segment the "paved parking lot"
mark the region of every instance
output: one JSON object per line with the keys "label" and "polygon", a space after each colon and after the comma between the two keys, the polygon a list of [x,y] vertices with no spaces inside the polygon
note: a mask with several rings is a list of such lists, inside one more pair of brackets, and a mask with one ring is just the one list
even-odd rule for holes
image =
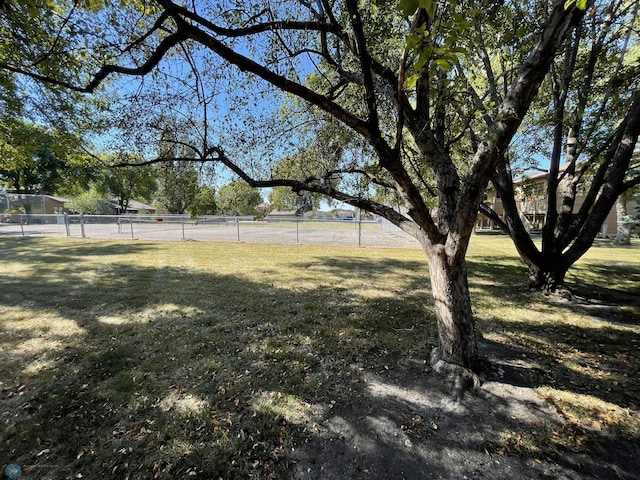
{"label": "paved parking lot", "polygon": [[75,237],[114,239],[128,240],[190,241],[235,242],[257,243],[302,244],[371,247],[396,248],[419,248],[419,242],[399,231],[385,231],[379,223],[335,222],[322,223],[318,222],[256,222],[246,221],[197,224],[196,222],[152,222],[92,223],[88,221],[82,225],[77,222],[71,222],[68,227],[64,224],[26,224],[6,223],[0,224],[0,236]]}

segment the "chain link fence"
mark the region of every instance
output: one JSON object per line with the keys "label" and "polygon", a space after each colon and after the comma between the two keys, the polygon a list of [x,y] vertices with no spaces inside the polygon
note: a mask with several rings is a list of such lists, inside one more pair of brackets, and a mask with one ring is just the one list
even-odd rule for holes
{"label": "chain link fence", "polygon": [[174,241],[199,241],[326,245],[372,247],[418,248],[418,242],[387,221],[331,220],[309,220],[296,217],[283,219],[279,218],[256,221],[251,217],[208,216],[195,218],[183,215],[76,215],[63,213],[57,214],[13,214],[0,214],[0,236],[61,237]]}

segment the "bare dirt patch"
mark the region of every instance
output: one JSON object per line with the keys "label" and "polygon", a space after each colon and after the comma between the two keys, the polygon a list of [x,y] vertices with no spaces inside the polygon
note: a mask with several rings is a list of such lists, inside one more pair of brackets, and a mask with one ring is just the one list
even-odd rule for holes
{"label": "bare dirt patch", "polygon": [[607,435],[591,435],[590,443],[577,452],[564,448],[561,441],[568,436],[589,436],[569,423],[537,395],[533,387],[541,373],[510,360],[508,350],[482,341],[482,350],[493,363],[483,386],[457,402],[451,389],[418,358],[400,358],[390,370],[365,373],[358,383],[359,393],[357,400],[348,405],[337,404],[326,410],[321,431],[298,449],[298,460],[293,477],[297,480],[346,479],[575,479],[634,479],[640,470],[638,443],[622,443]]}

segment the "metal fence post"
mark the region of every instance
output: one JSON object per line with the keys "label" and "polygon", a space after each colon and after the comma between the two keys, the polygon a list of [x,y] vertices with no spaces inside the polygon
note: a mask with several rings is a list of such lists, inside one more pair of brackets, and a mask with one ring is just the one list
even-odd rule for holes
{"label": "metal fence post", "polygon": [[296,244],[299,244],[299,218],[300,217],[296,216]]}
{"label": "metal fence post", "polygon": [[131,234],[131,238],[134,239],[133,221],[133,218],[131,213],[129,216],[130,224]]}
{"label": "metal fence post", "polygon": [[23,216],[24,215],[20,214],[20,218],[21,232],[23,237],[25,236],[24,229],[24,221]]}
{"label": "metal fence post", "polygon": [[85,227],[84,216],[81,212],[80,217],[81,234],[82,238],[86,238],[85,231]]}
{"label": "metal fence post", "polygon": [[185,238],[185,228],[184,215],[181,215],[181,219],[182,233],[182,239],[184,242]]}
{"label": "metal fence post", "polygon": [[359,211],[358,220],[358,247],[361,247],[362,245],[361,238],[362,228],[361,214],[361,210]]}
{"label": "metal fence post", "polygon": [[70,228],[69,217],[68,213],[64,213],[65,226],[67,238],[71,236]]}
{"label": "metal fence post", "polygon": [[240,228],[239,217],[237,216],[236,215],[237,232],[237,241],[240,242]]}

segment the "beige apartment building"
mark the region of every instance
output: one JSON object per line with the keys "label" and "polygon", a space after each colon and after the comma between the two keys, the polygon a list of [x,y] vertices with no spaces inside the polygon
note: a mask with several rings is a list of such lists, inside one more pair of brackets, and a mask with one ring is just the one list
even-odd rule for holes
{"label": "beige apartment building", "polygon": [[[514,183],[514,189],[516,193],[516,201],[521,219],[530,233],[536,233],[540,231],[545,222],[547,213],[547,201],[546,194],[547,172],[543,172],[518,179]],[[495,189],[490,185],[487,191],[485,203],[493,209],[501,218],[505,219],[505,214],[501,199]],[[600,237],[615,236],[617,228],[617,221],[616,208],[614,205],[602,226]],[[500,228],[492,220],[480,213],[475,227],[479,230],[492,230]],[[576,195],[574,211],[578,211],[584,202],[586,191],[580,189]],[[629,201],[626,205],[626,214],[633,215],[637,213],[635,201]],[[561,202],[560,196],[557,204]]]}

